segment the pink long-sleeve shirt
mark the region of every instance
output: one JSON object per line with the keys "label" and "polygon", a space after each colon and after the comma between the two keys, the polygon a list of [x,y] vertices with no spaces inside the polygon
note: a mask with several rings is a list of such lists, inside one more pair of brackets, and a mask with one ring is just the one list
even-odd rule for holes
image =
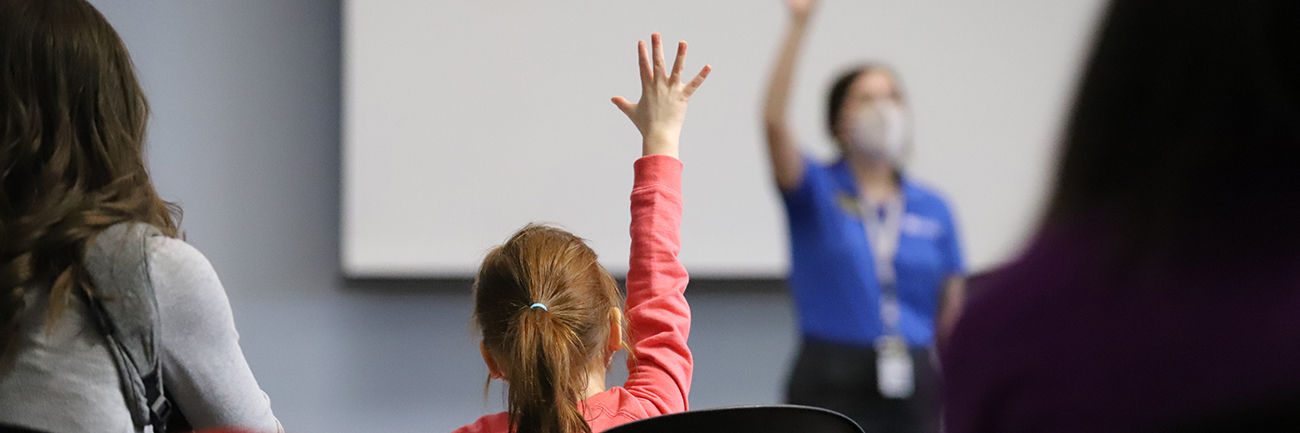
{"label": "pink long-sleeve shirt", "polygon": [[[623,386],[611,388],[588,398],[578,407],[595,433],[632,421],[686,410],[693,367],[692,354],[687,346],[690,324],[690,310],[684,295],[689,276],[677,257],[680,247],[680,225],[682,212],[681,181],[682,162],[670,156],[653,155],[640,158],[634,163],[635,179],[631,199],[631,249],[627,287],[626,314],[629,326],[628,333],[634,352],[628,361],[629,377]],[[474,423],[458,429],[453,433],[508,432],[508,414],[503,412],[482,417]]]}

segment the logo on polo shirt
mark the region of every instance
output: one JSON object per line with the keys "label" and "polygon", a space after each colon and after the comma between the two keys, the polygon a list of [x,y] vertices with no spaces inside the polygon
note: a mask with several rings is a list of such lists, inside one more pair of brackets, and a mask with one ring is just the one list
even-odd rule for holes
{"label": "logo on polo shirt", "polygon": [[[944,234],[944,226],[940,221],[913,213],[905,213],[900,222],[900,230],[903,235],[926,239],[936,239]],[[836,204],[841,211],[858,219],[863,219],[861,201],[857,196],[843,192],[836,192]]]}
{"label": "logo on polo shirt", "polygon": [[929,239],[934,239],[940,237],[943,233],[943,225],[937,220],[910,213],[904,214],[900,222],[900,232],[908,236]]}

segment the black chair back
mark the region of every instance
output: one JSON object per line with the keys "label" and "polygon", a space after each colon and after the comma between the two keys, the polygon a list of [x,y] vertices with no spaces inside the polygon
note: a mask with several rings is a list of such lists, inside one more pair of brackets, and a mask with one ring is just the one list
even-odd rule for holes
{"label": "black chair back", "polygon": [[1241,433],[1283,433],[1300,432],[1300,393],[1292,395],[1260,400],[1229,409],[1203,411],[1208,414],[1180,422],[1169,428],[1157,429],[1159,433],[1218,433],[1222,432]]}
{"label": "black chair back", "polygon": [[606,433],[661,433],[665,432],[682,433],[704,432],[715,433],[741,432],[748,433],[864,433],[854,421],[843,415],[826,409],[794,405],[761,405],[699,410],[661,416],[636,421],[609,429]]}

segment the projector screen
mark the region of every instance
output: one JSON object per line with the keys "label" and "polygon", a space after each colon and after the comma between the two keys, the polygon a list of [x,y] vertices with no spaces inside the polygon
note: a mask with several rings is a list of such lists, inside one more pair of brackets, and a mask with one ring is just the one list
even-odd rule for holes
{"label": "projector screen", "polygon": [[[341,261],[346,276],[354,278],[434,278],[471,276],[485,253],[528,222],[554,223],[588,239],[606,267],[619,276],[627,270],[629,203],[633,161],[640,156],[640,137],[631,122],[608,100],[618,94],[634,101],[639,97],[636,42],[659,30],[670,49],[677,40],[689,41],[688,72],[710,63],[715,71],[692,99],[681,141],[685,207],[680,258],[695,277],[760,278],[784,276],[789,254],[784,212],[770,172],[759,116],[766,82],[790,17],[782,0],[518,1],[344,0]],[[1012,257],[1033,228],[1050,179],[1055,146],[1103,1],[971,0],[822,0],[811,22],[796,76],[789,119],[805,152],[827,162],[836,156],[825,126],[825,99],[831,81],[849,66],[869,60],[885,61],[899,72],[916,124],[916,146],[906,172],[943,193],[953,207],[969,268],[976,271]]]}

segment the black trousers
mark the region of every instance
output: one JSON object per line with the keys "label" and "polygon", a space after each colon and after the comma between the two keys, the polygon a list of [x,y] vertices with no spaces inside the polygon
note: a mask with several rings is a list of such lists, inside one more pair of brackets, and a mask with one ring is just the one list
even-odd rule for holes
{"label": "black trousers", "polygon": [[825,408],[844,414],[858,423],[866,433],[937,433],[939,414],[937,372],[932,361],[932,349],[912,349],[916,392],[909,399],[891,399],[880,395],[877,383],[877,355],[874,348],[842,345],[805,338],[787,385],[787,403]]}

